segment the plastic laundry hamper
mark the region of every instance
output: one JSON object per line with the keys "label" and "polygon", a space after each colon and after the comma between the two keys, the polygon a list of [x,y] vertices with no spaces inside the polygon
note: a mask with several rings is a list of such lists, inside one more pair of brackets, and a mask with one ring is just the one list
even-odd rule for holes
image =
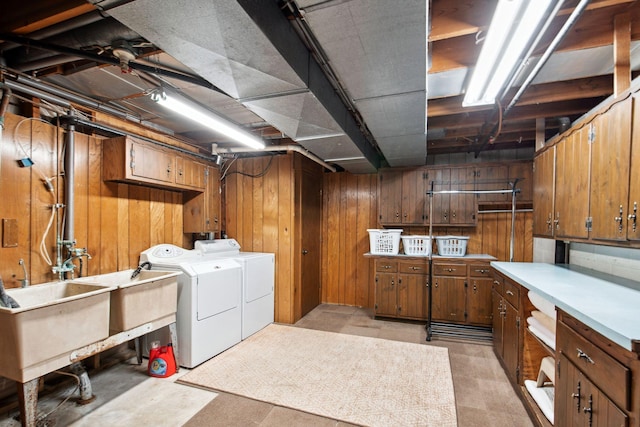
{"label": "plastic laundry hamper", "polygon": [[436,241],[438,250],[438,254],[442,256],[459,257],[465,256],[468,242],[470,236],[435,236]]}
{"label": "plastic laundry hamper", "polygon": [[401,229],[368,229],[370,240],[370,253],[376,255],[397,255],[399,252],[400,237],[403,230]]}

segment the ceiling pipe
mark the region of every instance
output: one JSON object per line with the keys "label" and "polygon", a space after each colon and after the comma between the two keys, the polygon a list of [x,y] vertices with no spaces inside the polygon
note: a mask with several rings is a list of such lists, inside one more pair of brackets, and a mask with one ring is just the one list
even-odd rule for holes
{"label": "ceiling pipe", "polygon": [[[38,40],[48,38],[62,33],[71,30],[99,21],[108,17],[109,15],[100,10],[96,10],[42,29],[29,34],[31,39]],[[5,52],[20,46],[20,44],[13,42],[7,41],[0,44],[0,50]]]}
{"label": "ceiling pipe", "polygon": [[336,172],[337,169],[305,149],[297,145],[286,145],[284,146],[266,146],[265,148],[257,150],[249,148],[223,148],[217,147],[213,150],[213,154],[220,154],[229,153],[233,154],[244,153],[249,153],[272,152],[277,151],[296,152],[305,156],[306,157],[319,164],[331,172]]}
{"label": "ceiling pipe", "polygon": [[504,115],[513,107],[535,78],[557,47],[562,41],[568,32],[580,16],[590,1],[591,0],[581,0],[556,36],[546,50],[534,68],[527,77],[504,111]]}
{"label": "ceiling pipe", "polygon": [[[504,120],[506,115],[515,105],[526,90],[530,85],[556,48],[561,42],[580,16],[590,1],[591,0],[581,0],[563,26],[554,38],[543,54],[534,68],[529,74],[519,89],[503,112],[501,120]],[[491,138],[491,134],[495,133],[500,124],[495,124],[489,134],[483,138],[481,145],[475,152],[476,159],[482,150],[483,151]]]}
{"label": "ceiling pipe", "polygon": [[[120,67],[121,63],[120,59],[114,57],[104,56],[67,47],[40,41],[12,34],[0,34],[0,39],[12,41],[28,47],[33,47],[38,49],[47,50],[60,54],[72,56],[102,64],[112,65]],[[171,78],[203,87],[214,90],[226,95],[227,94],[206,80],[196,75],[187,74],[159,66],[142,64],[137,62],[130,61],[128,64],[131,69],[142,71],[153,74]]]}

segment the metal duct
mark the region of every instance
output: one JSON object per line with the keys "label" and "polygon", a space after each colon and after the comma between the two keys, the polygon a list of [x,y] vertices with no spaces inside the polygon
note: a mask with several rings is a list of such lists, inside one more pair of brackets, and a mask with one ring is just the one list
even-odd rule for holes
{"label": "metal duct", "polygon": [[347,136],[347,145],[354,146],[369,165],[368,172],[374,172],[380,164],[379,156],[339,97],[335,90],[275,2],[210,2],[206,0],[182,0],[178,6],[171,0],[138,0],[111,10],[111,15],[208,80],[297,142],[309,137],[328,138],[341,134]]}

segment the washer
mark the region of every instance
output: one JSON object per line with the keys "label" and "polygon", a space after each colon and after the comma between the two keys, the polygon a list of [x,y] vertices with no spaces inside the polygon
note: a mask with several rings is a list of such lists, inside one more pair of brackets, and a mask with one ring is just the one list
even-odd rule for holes
{"label": "washer", "polygon": [[271,253],[249,252],[241,252],[241,247],[235,239],[218,239],[214,240],[204,240],[196,241],[194,245],[194,251],[202,253],[203,257],[231,258],[241,264],[243,268],[242,305],[242,339],[245,339],[274,321],[275,254]]}
{"label": "washer", "polygon": [[[178,278],[178,299],[176,321],[178,340],[178,363],[183,367],[192,368],[211,358],[241,341],[242,307],[242,267],[240,263],[231,258],[224,258],[205,255],[200,250],[186,250],[170,244],[161,244],[147,249],[140,254],[140,262],[149,261],[153,269],[182,271]],[[148,341],[158,338],[168,342],[166,330],[146,337]]]}

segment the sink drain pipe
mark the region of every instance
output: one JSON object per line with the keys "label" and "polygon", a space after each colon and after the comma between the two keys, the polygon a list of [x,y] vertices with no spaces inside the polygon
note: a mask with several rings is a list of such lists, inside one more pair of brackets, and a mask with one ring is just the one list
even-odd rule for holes
{"label": "sink drain pipe", "polygon": [[76,362],[70,365],[71,370],[78,378],[79,383],[78,387],[79,387],[80,396],[77,402],[80,404],[87,404],[96,399],[92,392],[92,388],[90,380],[88,374],[84,368],[81,362]]}

